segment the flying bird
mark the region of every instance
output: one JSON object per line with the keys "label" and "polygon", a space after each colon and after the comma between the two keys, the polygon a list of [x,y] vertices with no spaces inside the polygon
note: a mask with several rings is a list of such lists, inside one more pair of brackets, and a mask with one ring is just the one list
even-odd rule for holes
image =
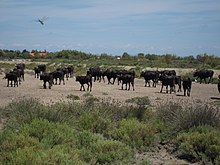
{"label": "flying bird", "polygon": [[47,16],[46,18],[45,16],[39,19],[35,21],[38,22],[42,25],[44,25],[45,20],[47,20]]}

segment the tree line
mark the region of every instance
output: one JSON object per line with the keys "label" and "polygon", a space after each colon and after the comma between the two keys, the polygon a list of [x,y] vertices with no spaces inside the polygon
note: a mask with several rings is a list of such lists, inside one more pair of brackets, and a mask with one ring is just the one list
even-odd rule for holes
{"label": "tree line", "polygon": [[[23,51],[17,50],[8,50],[0,49],[0,59],[54,59],[58,59],[73,60],[80,61],[91,60],[100,62],[101,61],[106,63],[107,62],[113,61],[114,64],[123,65],[134,65],[138,66],[139,65],[144,66],[142,65],[153,67],[165,67],[196,68],[194,67],[201,68],[220,69],[220,57],[215,55],[211,55],[206,53],[193,56],[192,55],[181,57],[174,54],[164,54],[160,55],[156,54],[148,54],[140,53],[136,55],[132,55],[126,52],[121,55],[116,56],[110,55],[103,53],[99,55],[90,53],[87,53],[75,50],[63,50],[55,52],[46,52],[46,50],[42,51],[37,50],[27,51],[25,48]],[[47,53],[43,57],[39,54],[43,52]],[[34,56],[29,54],[34,53]]]}

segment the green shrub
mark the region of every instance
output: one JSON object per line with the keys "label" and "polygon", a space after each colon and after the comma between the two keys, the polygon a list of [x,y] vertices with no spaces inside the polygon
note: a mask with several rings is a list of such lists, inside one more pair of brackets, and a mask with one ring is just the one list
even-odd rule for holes
{"label": "green shrub", "polygon": [[91,112],[89,113],[85,113],[81,115],[79,119],[78,126],[81,130],[86,130],[90,131],[94,133],[107,134],[110,129],[112,124],[110,120],[106,118],[102,117],[102,116],[95,112]]}
{"label": "green shrub", "polygon": [[178,157],[186,159],[192,162],[195,161],[202,161],[207,163],[208,162],[215,163],[213,162],[219,161],[220,153],[220,130],[218,129],[213,128],[209,126],[198,126],[200,127],[195,127],[190,129],[189,132],[185,133],[181,133],[178,135],[176,145],[177,143]]}
{"label": "green shrub", "polygon": [[149,112],[150,101],[148,97],[146,96],[144,97],[136,97],[126,100],[127,103],[131,103],[136,105],[129,108],[131,109],[130,114],[131,115],[133,115],[130,117],[134,117],[140,120],[141,121],[147,118],[147,115],[150,115],[146,113]]}
{"label": "green shrub", "polygon": [[61,102],[50,105],[44,105],[39,102],[39,100],[31,98],[32,99],[26,99],[18,101],[14,101],[7,106],[3,108],[1,108],[3,118],[8,118],[8,124],[7,122],[8,127],[14,128],[15,129],[21,125],[27,123],[31,123],[34,119],[38,118],[47,119],[48,121],[66,123],[66,122],[71,123],[72,123],[73,119],[78,117],[78,116],[81,112],[80,113],[79,105],[76,103],[70,102],[72,103],[67,103]]}
{"label": "green shrub", "polygon": [[22,100],[14,101],[12,102],[7,106],[3,108],[2,113],[4,117],[12,119],[12,120],[18,124],[29,123],[33,120],[32,119],[42,116],[45,110],[45,106],[42,105],[38,100],[34,99],[24,99]]}
{"label": "green shrub", "polygon": [[88,163],[93,164],[120,164],[123,162],[129,161],[133,156],[133,153],[131,148],[125,144],[122,143],[118,141],[108,140],[107,140],[100,135],[102,134],[97,134],[95,135],[88,131],[83,131],[79,133],[78,133],[76,137],[76,143],[77,149],[78,147],[77,154],[78,154],[80,159]]}
{"label": "green shrub", "polygon": [[35,119],[30,123],[21,125],[19,129],[15,133],[9,129],[5,129],[1,135],[0,146],[0,161],[4,164],[48,164],[52,163],[57,164],[55,163],[62,164],[86,164],[78,158],[76,142],[76,138],[77,132],[72,129],[68,125],[50,122],[45,119]]}
{"label": "green shrub", "polygon": [[25,124],[20,128],[19,132],[24,135],[38,139],[38,141],[51,148],[56,145],[65,144],[74,141],[74,137],[75,133],[73,129],[72,130],[69,126],[62,124],[49,122],[48,120],[44,119],[35,119],[29,124]]}
{"label": "green shrub", "polygon": [[44,118],[50,121],[55,122],[65,123],[74,124],[75,119],[78,118],[81,113],[83,113],[82,108],[81,110],[81,105],[78,104],[74,102],[64,103],[66,102],[60,102],[56,103],[46,107],[46,111],[44,111],[44,116],[41,117]]}
{"label": "green shrub", "polygon": [[92,149],[92,153],[94,153],[94,156],[96,160],[96,164],[128,164],[125,162],[129,162],[133,157],[133,154],[132,149],[128,146],[118,141],[110,140],[99,140],[97,143],[93,144]]}
{"label": "green shrub", "polygon": [[84,130],[80,132],[76,135],[76,145],[78,149],[87,148],[91,147],[92,144],[97,142],[100,138],[101,137],[97,136],[90,132],[85,130]]}
{"label": "green shrub", "polygon": [[156,133],[157,131],[153,126],[145,124],[141,122],[136,119],[125,119],[120,122],[118,127],[114,130],[113,130],[111,135],[113,139],[118,140],[134,148],[141,149],[147,149],[155,144],[157,139]]}
{"label": "green shrub", "polygon": [[80,97],[76,95],[70,94],[65,97],[74,101],[75,100],[80,100]]}
{"label": "green shrub", "polygon": [[195,126],[205,125],[216,126],[220,126],[220,115],[219,106],[212,106],[209,104],[199,103],[195,103],[192,105],[190,105],[186,103],[179,103],[169,102],[165,104],[158,108],[158,115],[165,123],[171,130],[171,134],[175,133],[175,134],[179,132],[180,131],[186,131]]}

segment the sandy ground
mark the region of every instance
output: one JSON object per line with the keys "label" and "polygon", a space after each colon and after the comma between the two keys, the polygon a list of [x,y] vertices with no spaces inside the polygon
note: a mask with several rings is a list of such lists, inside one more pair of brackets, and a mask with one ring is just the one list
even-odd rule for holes
{"label": "sandy ground", "polygon": [[[192,86],[191,97],[184,97],[183,92],[179,92],[170,94],[166,94],[164,90],[163,93],[159,93],[161,86],[159,83],[156,88],[150,87],[144,87],[144,79],[135,79],[135,91],[131,90],[129,91],[125,90],[121,90],[121,85],[117,85],[117,83],[113,85],[109,85],[103,82],[93,82],[93,88],[91,94],[96,97],[101,98],[108,98],[115,99],[122,102],[126,100],[131,98],[136,97],[148,96],[153,106],[155,106],[160,103],[164,101],[179,101],[190,102],[199,100],[205,103],[214,101],[211,97],[218,98],[220,97],[220,95],[218,92],[216,84],[205,84],[193,83]],[[67,81],[65,85],[56,85],[52,86],[52,89],[43,89],[42,82],[38,79],[34,78],[34,75],[29,70],[29,74],[25,73],[25,81],[23,81],[19,87],[8,87],[5,78],[3,80],[4,74],[0,74],[0,106],[5,106],[13,100],[17,100],[25,98],[36,98],[47,104],[53,103],[59,101],[70,101],[67,97],[69,95],[74,95],[79,96],[82,101],[86,92],[81,92],[79,83],[75,81],[75,77],[71,78]],[[162,164],[166,165],[175,164],[190,164],[184,161],[176,159],[173,155],[170,155],[163,147],[156,152],[149,153],[145,153],[145,155],[137,155],[137,159],[142,159],[147,156],[152,163],[153,164]],[[0,122],[1,126],[2,124],[1,120]]]}
{"label": "sandy ground", "polygon": [[[182,100],[184,101],[201,100],[203,103],[213,101],[210,97],[220,97],[220,95],[218,92],[216,84],[201,84],[193,82],[192,86],[191,97],[184,97],[182,92],[178,92],[170,94],[167,94],[164,89],[162,93],[159,92],[162,86],[159,83],[156,88],[150,87],[144,87],[144,79],[139,79],[135,78],[135,91],[131,90],[129,91],[125,90],[121,90],[121,85],[113,84],[115,85],[110,85],[106,83],[102,82],[101,83],[97,82],[93,82],[93,88],[91,94],[96,97],[101,98],[109,98],[115,99],[121,101],[135,97],[139,97],[148,96],[152,104],[155,105],[163,101],[177,101]],[[0,73],[0,106],[6,105],[13,100],[16,100],[26,98],[37,98],[41,100],[45,103],[53,103],[59,101],[66,101],[70,100],[66,97],[69,95],[74,95],[78,96],[82,99],[86,92],[81,92],[79,83],[75,81],[75,77],[71,78],[67,81],[65,81],[65,85],[61,84],[62,85],[53,85],[51,89],[43,89],[42,82],[38,79],[34,78],[34,74],[25,74],[25,81],[23,81],[19,87],[7,87],[6,79],[3,79],[4,75]]]}

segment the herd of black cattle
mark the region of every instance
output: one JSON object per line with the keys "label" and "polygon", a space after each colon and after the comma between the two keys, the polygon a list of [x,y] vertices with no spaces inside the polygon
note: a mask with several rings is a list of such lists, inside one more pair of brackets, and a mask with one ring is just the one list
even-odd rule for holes
{"label": "herd of black cattle", "polygon": [[[86,76],[76,76],[76,81],[80,82],[80,91],[85,91],[84,84],[87,84],[87,90],[92,92],[92,85],[93,81],[105,82],[105,77],[107,78],[108,84],[114,84],[117,79],[118,83],[118,86],[121,82],[121,88],[126,90],[130,90],[130,85],[135,91],[134,84],[134,80],[136,75],[135,71],[127,70],[117,70],[109,69],[103,70],[98,67],[93,67],[88,69]],[[162,93],[164,85],[166,88],[166,93],[176,92],[175,86],[177,85],[178,89],[178,92],[181,92],[183,86],[184,96],[190,96],[191,87],[192,85],[192,81],[190,77],[185,78],[181,78],[181,76],[177,76],[175,70],[165,70],[161,71],[142,71],[139,76],[145,78],[145,87],[148,86],[150,87],[152,81],[152,87],[156,87],[156,86],[159,81],[162,83],[160,93]],[[68,66],[56,69],[56,70],[49,73],[46,72],[46,65],[42,64],[43,65],[39,65],[33,69],[36,78],[40,78],[43,82],[43,86],[46,90],[46,85],[47,83],[50,90],[53,85],[61,84],[62,81],[65,86],[65,77],[68,81],[68,78],[73,77],[74,70],[74,66]],[[15,68],[7,73],[5,75],[4,79],[7,79],[7,86],[15,87],[22,83],[20,82],[24,80],[24,76],[25,64],[21,63],[22,64],[16,64]],[[203,69],[193,72],[193,76],[199,79],[201,84],[203,79],[205,83],[210,83],[212,80],[215,71]],[[219,75],[218,91],[220,92],[220,77]],[[57,82],[59,79],[59,83]]]}

